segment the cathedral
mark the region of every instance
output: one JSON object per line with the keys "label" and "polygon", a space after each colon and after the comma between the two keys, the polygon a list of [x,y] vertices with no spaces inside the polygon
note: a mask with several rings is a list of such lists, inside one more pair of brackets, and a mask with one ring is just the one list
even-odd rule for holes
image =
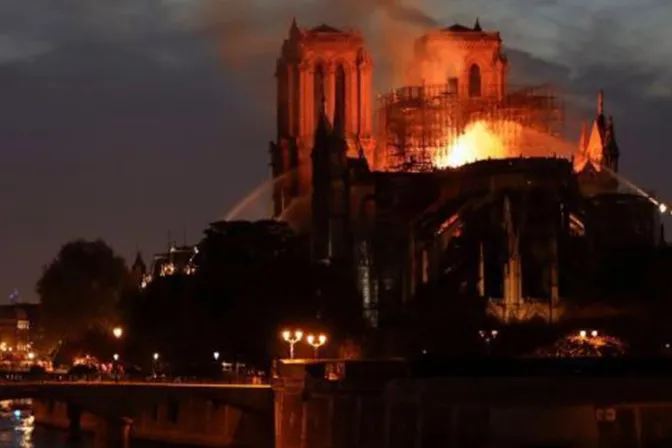
{"label": "cathedral", "polygon": [[585,296],[582,282],[577,280],[585,260],[602,247],[623,246],[651,247],[659,243],[658,211],[649,196],[622,192],[619,170],[619,151],[612,117],[605,118],[604,95],[599,92],[595,117],[590,126],[584,126],[578,147],[562,139],[564,107],[551,86],[534,86],[512,89],[508,84],[508,62],[499,32],[484,31],[478,21],[471,27],[458,24],[422,35],[414,42],[414,57],[406,73],[407,84],[375,97],[372,90],[373,61],[361,32],[323,25],[304,29],[293,20],[276,65],[277,95],[277,136],[270,146],[272,175],[276,181],[273,193],[273,218],[288,222],[297,232],[310,236],[312,259],[322,262],[340,261],[349,264],[362,296],[364,313],[372,326],[384,326],[410,302],[426,284],[445,284],[446,301],[453,296],[473,296],[484,300],[486,314],[503,324],[536,319],[551,323],[570,317],[576,298]]}

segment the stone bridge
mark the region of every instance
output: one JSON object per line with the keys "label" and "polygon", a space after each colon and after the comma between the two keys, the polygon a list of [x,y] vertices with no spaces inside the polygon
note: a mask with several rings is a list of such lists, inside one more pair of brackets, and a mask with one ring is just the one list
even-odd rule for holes
{"label": "stone bridge", "polygon": [[[163,409],[167,419],[173,423],[169,433],[179,434],[179,422],[188,420],[193,431],[193,422],[203,422],[210,418],[209,414],[217,414],[220,409],[230,409],[235,411],[236,419],[224,419],[223,424],[232,423],[226,432],[226,441],[207,443],[214,446],[225,446],[271,448],[274,444],[274,409],[272,389],[268,385],[230,384],[208,384],[121,382],[22,381],[16,382],[0,383],[0,399],[32,398],[40,405],[45,415],[53,414],[56,404],[66,405],[69,430],[76,437],[81,430],[81,420],[84,413],[95,419],[94,438],[96,447],[127,447],[134,430],[134,422],[142,416],[154,413],[158,419],[159,409]],[[180,414],[201,414],[190,416],[180,419]],[[199,407],[190,406],[195,402],[202,403]],[[162,437],[170,437],[167,433]]]}

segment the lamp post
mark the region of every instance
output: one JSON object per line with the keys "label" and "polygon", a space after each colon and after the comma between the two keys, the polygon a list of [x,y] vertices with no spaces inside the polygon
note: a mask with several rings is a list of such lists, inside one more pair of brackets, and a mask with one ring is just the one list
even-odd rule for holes
{"label": "lamp post", "polygon": [[[124,332],[121,326],[117,326],[112,329],[112,333],[114,337],[117,341],[118,350],[120,347],[120,341]],[[113,356],[114,362],[114,366],[113,364],[115,382],[118,382],[119,378],[119,368],[118,364],[119,358],[119,354],[115,352]]]}
{"label": "lamp post", "polygon": [[152,357],[153,361],[152,363],[153,377],[156,378],[157,376],[157,363],[159,359],[159,353],[155,352]]}
{"label": "lamp post", "polygon": [[320,336],[315,337],[313,334],[307,336],[307,340],[308,344],[312,346],[314,350],[314,356],[317,360],[318,356],[319,348],[324,345],[327,341],[327,336],[323,334],[318,335]]}
{"label": "lamp post", "polygon": [[491,343],[496,339],[498,335],[498,331],[496,330],[486,331],[482,330],[478,332],[481,338],[482,338],[486,345],[488,354],[490,354],[491,350]]}
{"label": "lamp post", "polygon": [[294,348],[295,344],[301,340],[303,336],[303,332],[300,330],[295,330],[293,333],[288,330],[284,330],[282,334],[283,339],[289,344],[290,352],[290,359],[294,359]]}

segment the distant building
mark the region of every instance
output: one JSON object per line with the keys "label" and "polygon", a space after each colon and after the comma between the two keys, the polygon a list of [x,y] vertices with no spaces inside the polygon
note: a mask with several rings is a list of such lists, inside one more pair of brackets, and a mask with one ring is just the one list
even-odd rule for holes
{"label": "distant building", "polygon": [[0,306],[0,351],[18,351],[22,352],[30,350],[31,345],[35,340],[40,338],[38,319],[39,304],[12,304]]}
{"label": "distant building", "polygon": [[191,275],[195,273],[196,269],[194,259],[198,251],[197,246],[188,246],[190,245],[178,246],[172,244],[167,252],[154,255],[152,263],[148,271],[146,268],[139,253],[137,257],[132,269],[133,275],[142,273],[140,284],[141,288],[145,288],[152,280],[159,277],[163,277],[181,274],[182,275]]}

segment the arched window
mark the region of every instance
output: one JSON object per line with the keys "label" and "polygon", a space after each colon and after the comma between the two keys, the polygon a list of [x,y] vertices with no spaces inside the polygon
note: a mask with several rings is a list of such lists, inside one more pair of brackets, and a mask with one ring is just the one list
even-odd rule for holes
{"label": "arched window", "polygon": [[314,103],[315,123],[317,124],[319,121],[323,106],[323,101],[326,93],[325,90],[325,72],[324,68],[322,64],[318,62],[315,67],[314,72]]}
{"label": "arched window", "polygon": [[336,134],[342,137],[345,137],[346,94],[346,73],[343,65],[339,64],[336,69],[335,82],[335,98],[334,121],[334,130]]}
{"label": "arched window", "polygon": [[469,70],[469,82],[468,89],[469,97],[480,97],[482,92],[481,81],[481,73],[480,68],[477,64],[473,64]]}

